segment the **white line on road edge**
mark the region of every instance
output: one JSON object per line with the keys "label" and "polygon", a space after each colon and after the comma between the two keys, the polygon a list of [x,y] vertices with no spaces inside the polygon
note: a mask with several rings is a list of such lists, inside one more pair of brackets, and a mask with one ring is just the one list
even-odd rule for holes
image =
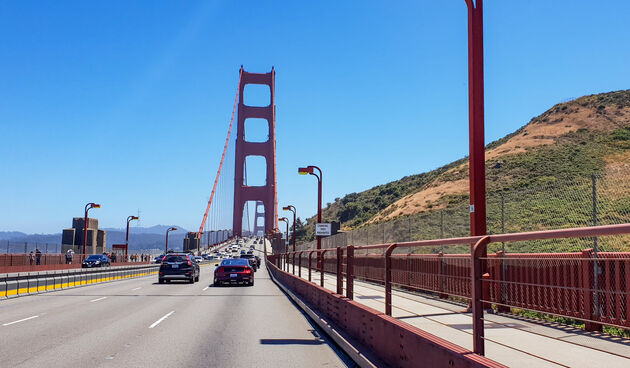
{"label": "white line on road edge", "polygon": [[202,291],[204,291],[208,289],[209,287],[210,286],[206,286]]}
{"label": "white line on road edge", "polygon": [[96,302],[107,298],[106,296],[104,297],[99,298],[91,300],[89,301],[91,302]]}
{"label": "white line on road edge", "polygon": [[151,329],[158,325],[160,323],[174,313],[174,311],[172,311],[166,314],[166,315],[162,317],[151,325],[148,327]]}
{"label": "white line on road edge", "polygon": [[17,323],[25,321],[32,319],[37,318],[40,316],[36,315],[34,316],[33,316],[19,320],[3,324],[3,326],[8,326]]}
{"label": "white line on road edge", "polygon": [[133,291],[141,289],[141,287],[136,287],[138,288],[130,289]]}

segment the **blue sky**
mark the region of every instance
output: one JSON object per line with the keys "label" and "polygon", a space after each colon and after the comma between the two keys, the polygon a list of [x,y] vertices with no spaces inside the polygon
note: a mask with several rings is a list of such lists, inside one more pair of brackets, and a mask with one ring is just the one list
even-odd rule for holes
{"label": "blue sky", "polygon": [[[463,1],[328,1],[306,2],[276,1],[102,1],[4,1],[0,2],[0,212],[0,230],[49,233],[71,226],[71,216],[80,216],[85,202],[100,201],[104,207],[94,212],[103,227],[123,227],[126,216],[141,211],[143,226],[175,223],[193,230],[199,226],[217,167],[233,103],[240,64],[253,73],[276,69],[278,204],[295,204],[302,218],[315,213],[315,179],[296,175],[297,166],[315,163],[324,170],[324,202],[413,174],[433,169],[467,154],[467,90],[466,7]],[[587,94],[630,88],[630,29],[627,25],[630,4],[626,1],[546,0],[512,1],[485,0],[486,141],[493,141],[517,129],[557,102]]]}

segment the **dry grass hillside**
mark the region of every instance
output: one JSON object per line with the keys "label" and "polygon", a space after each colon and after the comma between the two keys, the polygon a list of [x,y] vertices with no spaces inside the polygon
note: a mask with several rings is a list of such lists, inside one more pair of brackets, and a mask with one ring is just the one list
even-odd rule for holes
{"label": "dry grass hillside", "polygon": [[[514,189],[520,190],[551,182],[558,184],[569,183],[576,178],[583,178],[593,174],[616,176],[630,182],[630,90],[625,90],[582,97],[568,102],[557,104],[515,132],[486,146],[487,188],[489,193]],[[386,221],[396,218],[467,203],[468,189],[468,168],[467,159],[461,159],[430,172],[410,176],[358,193],[352,193],[331,203],[323,212],[325,220],[341,221],[344,229],[356,228],[366,224]],[[309,219],[307,228],[314,226],[314,219]],[[312,237],[310,230],[306,238]],[[630,184],[627,194],[630,198]]]}

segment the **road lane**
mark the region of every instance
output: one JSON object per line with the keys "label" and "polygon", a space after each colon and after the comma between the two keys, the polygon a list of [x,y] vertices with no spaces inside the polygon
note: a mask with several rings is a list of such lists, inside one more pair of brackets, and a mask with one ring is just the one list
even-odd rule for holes
{"label": "road lane", "polygon": [[65,367],[69,366],[126,367],[182,367],[205,366],[236,367],[294,367],[298,365],[308,367],[345,367],[348,359],[340,355],[327,339],[320,337],[318,331],[271,281],[264,267],[255,273],[256,282],[254,287],[212,287],[213,266],[201,267],[201,282],[193,284],[180,283],[158,284],[156,276],[133,279],[1,301],[0,323],[5,324],[24,319],[22,322],[0,327],[0,340],[4,346],[0,350],[0,366],[23,367]]}

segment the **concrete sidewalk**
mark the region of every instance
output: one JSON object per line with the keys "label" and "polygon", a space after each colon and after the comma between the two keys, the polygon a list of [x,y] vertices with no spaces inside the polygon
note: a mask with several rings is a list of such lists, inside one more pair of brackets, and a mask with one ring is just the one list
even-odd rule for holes
{"label": "concrete sidewalk", "polygon": [[[593,333],[565,326],[558,326],[503,314],[491,314],[485,313],[486,357],[512,367],[607,367],[630,367],[630,340]],[[470,313],[463,313],[465,308],[461,305],[415,293],[392,290],[392,313],[393,317],[468,349],[472,350],[472,318]],[[384,312],[385,306],[384,287],[375,284],[354,280],[354,299],[359,302],[376,310]],[[336,276],[331,274],[325,274],[324,285],[329,290],[336,291]],[[320,273],[312,270],[312,281],[319,285]],[[302,278],[308,279],[308,268],[302,268]],[[296,276],[299,269],[296,265]]]}

